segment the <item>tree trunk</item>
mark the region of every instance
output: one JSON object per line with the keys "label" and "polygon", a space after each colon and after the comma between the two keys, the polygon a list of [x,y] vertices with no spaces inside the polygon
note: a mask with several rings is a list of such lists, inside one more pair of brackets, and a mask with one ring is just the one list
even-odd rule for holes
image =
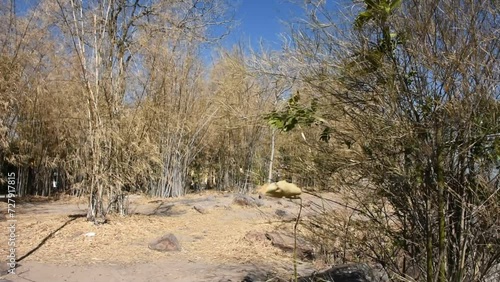
{"label": "tree trunk", "polygon": [[438,243],[439,253],[439,282],[446,282],[446,264],[447,260],[446,251],[446,227],[445,194],[444,162],[443,159],[442,136],[442,128],[438,123],[436,130],[436,166],[435,168],[437,181],[438,195],[438,205],[439,235]]}
{"label": "tree trunk", "polygon": [[275,150],[275,136],[276,130],[277,129],[273,128],[271,130],[271,149],[269,165],[268,178],[268,183],[271,183],[273,178],[273,166]]}

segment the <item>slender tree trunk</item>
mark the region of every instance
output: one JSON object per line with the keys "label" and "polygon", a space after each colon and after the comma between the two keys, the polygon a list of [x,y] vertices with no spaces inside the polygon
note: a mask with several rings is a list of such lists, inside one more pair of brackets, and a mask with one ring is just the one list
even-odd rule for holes
{"label": "slender tree trunk", "polygon": [[[426,270],[427,282],[434,282],[433,269],[433,242],[432,238],[433,236],[432,227],[432,223],[431,206],[432,204],[429,198],[430,196],[429,192],[429,187],[426,183],[427,188],[425,209],[426,213],[426,230],[425,234],[426,238]],[[429,182],[428,177],[425,177],[425,182]]]}
{"label": "slender tree trunk", "polygon": [[275,150],[275,139],[276,129],[272,128],[271,131],[271,149],[269,165],[268,178],[268,183],[271,183],[273,178],[273,166]]}
{"label": "slender tree trunk", "polygon": [[439,235],[438,243],[439,253],[439,282],[446,282],[446,264],[447,260],[446,251],[446,214],[445,207],[446,209],[445,190],[444,165],[443,157],[442,140],[442,128],[438,123],[436,130],[436,166],[435,168],[437,180],[438,196],[438,205]]}

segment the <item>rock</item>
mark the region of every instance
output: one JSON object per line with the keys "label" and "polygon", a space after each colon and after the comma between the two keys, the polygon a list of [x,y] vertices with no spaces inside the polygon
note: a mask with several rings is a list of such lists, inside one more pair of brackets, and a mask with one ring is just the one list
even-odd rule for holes
{"label": "rock", "polygon": [[280,209],[277,209],[275,212],[276,215],[284,222],[289,222],[296,221],[296,216],[293,216],[295,215],[289,213],[288,211]]}
{"label": "rock", "polygon": [[10,268],[8,264],[3,261],[2,262],[0,265],[0,276],[5,275],[7,275]]}
{"label": "rock", "polygon": [[246,195],[239,194],[234,196],[233,203],[234,204],[242,206],[249,206],[253,207],[255,206],[259,206],[259,207],[263,205],[263,203],[261,200],[257,200],[250,196]]}
{"label": "rock", "polygon": [[[276,232],[268,232],[265,234],[267,239],[271,240],[272,245],[284,251],[289,252],[294,252],[294,237],[292,236]],[[314,259],[314,252],[313,248],[302,239],[297,237],[297,256],[301,259],[305,259],[310,260]]]}
{"label": "rock", "polygon": [[249,273],[240,281],[243,282],[251,282],[270,281],[277,281],[275,280],[270,280],[269,277],[268,273],[266,273],[262,271],[255,271],[251,273]]}
{"label": "rock", "polygon": [[284,198],[282,197],[293,199],[299,198],[300,194],[302,193],[301,189],[294,184],[288,182],[286,180],[282,181],[279,181],[275,183],[267,183],[263,185],[258,189],[258,193],[266,196],[278,198]]}
{"label": "rock", "polygon": [[170,233],[163,236],[152,241],[148,246],[150,249],[162,252],[173,251],[180,251],[181,249],[180,243],[178,242],[177,238],[172,234]]}
{"label": "rock", "polygon": [[264,232],[254,231],[248,231],[244,237],[244,238],[250,242],[264,242],[268,241],[268,238],[267,238],[265,233]]}
{"label": "rock", "polygon": [[302,277],[297,280],[300,282],[323,281],[348,282],[382,282],[386,280],[382,280],[375,275],[373,269],[366,264],[361,263],[359,264],[350,264],[335,266],[329,269],[322,272],[312,274],[306,277]]}
{"label": "rock", "polygon": [[284,210],[278,209],[275,212],[275,213],[278,217],[282,218],[288,215],[288,212]]}
{"label": "rock", "polygon": [[264,202],[260,199],[256,199],[255,202],[258,207],[262,207],[264,204]]}
{"label": "rock", "polygon": [[193,208],[197,211],[202,214],[207,214],[208,212],[206,208],[199,206],[193,206]]}
{"label": "rock", "polygon": [[164,205],[164,203],[161,203],[160,205],[155,208],[152,214],[156,215],[169,216],[173,215],[176,213],[172,210],[175,205],[176,204],[170,204]]}

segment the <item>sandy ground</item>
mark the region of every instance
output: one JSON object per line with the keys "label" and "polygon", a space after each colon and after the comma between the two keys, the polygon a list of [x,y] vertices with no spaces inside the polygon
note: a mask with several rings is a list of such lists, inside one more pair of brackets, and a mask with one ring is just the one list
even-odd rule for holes
{"label": "sandy ground", "polygon": [[[245,277],[278,277],[288,280],[293,272],[292,254],[284,252],[265,241],[255,241],[244,236],[250,232],[264,232],[278,229],[284,232],[291,232],[299,203],[283,199],[264,199],[261,207],[244,207],[233,204],[234,194],[206,193],[201,195],[191,195],[176,199],[153,199],[135,195],[130,197],[129,216],[110,216],[107,224],[97,226],[76,215],[84,215],[86,211],[85,199],[66,198],[56,201],[40,199],[16,203],[16,254],[18,259],[31,252],[29,256],[20,261],[15,275],[2,273],[0,281],[35,281],[39,282],[78,281],[225,281],[243,281]],[[172,232],[179,240],[182,250],[177,252],[158,252],[148,248],[149,241]],[[8,255],[8,223],[5,218],[7,207],[2,202],[2,237],[0,241],[0,256],[4,258]],[[311,207],[328,205],[332,208],[339,208],[306,194],[303,201],[306,206],[303,211],[304,218],[312,212]],[[299,264],[299,273],[306,274],[315,270],[313,262],[301,262]],[[278,209],[285,212],[287,216],[279,217],[275,214]],[[5,261],[0,267],[3,272],[7,267]],[[198,212],[194,207],[205,210],[205,214]],[[324,197],[335,198],[335,194]],[[86,236],[90,232],[96,236]]]}

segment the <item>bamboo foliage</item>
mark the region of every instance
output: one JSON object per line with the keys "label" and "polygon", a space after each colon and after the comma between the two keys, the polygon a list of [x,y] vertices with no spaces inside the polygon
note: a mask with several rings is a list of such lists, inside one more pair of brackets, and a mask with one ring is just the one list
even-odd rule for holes
{"label": "bamboo foliage", "polygon": [[265,177],[268,151],[269,140],[266,139],[268,130],[263,117],[264,113],[271,107],[272,93],[271,85],[267,82],[256,78],[247,66],[246,59],[241,48],[235,48],[230,52],[221,52],[220,57],[211,72],[211,82],[212,100],[219,109],[214,126],[218,130],[211,133],[207,141],[212,144],[210,149],[204,153],[208,155],[199,166],[208,167],[212,170],[216,180],[218,189],[231,189],[237,187],[242,191],[248,191],[253,183],[261,183]]}
{"label": "bamboo foliage", "polygon": [[[3,9],[13,5],[2,6],[1,21],[10,27],[2,36],[2,55],[1,106],[7,110],[2,112],[1,126],[2,140],[2,173],[15,166],[21,174],[20,193],[39,194],[45,195],[64,190],[89,197],[88,219],[97,223],[104,221],[107,212],[118,211],[124,213],[122,201],[125,193],[139,191],[165,196],[184,195],[190,163],[200,150],[198,146],[217,110],[209,104],[204,91],[204,67],[199,58],[199,46],[216,39],[218,34],[212,34],[210,27],[227,24],[223,1],[100,1],[62,0],[58,1],[42,1],[23,16],[15,15],[15,9]],[[51,191],[55,179],[58,191]]]}

